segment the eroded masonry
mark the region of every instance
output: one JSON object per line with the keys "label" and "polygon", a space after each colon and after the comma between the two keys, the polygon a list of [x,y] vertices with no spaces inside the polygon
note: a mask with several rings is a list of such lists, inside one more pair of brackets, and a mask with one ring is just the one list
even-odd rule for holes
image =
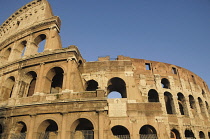
{"label": "eroded masonry", "polygon": [[[5,139],[140,139],[199,139],[210,138],[210,125],[209,90],[207,84],[200,77],[188,70],[171,64],[127,57],[123,56],[118,56],[114,61],[107,57],[100,57],[96,62],[86,62],[82,57],[77,47],[72,45],[66,48],[62,48],[59,34],[60,26],[60,21],[59,17],[53,15],[52,11],[49,4],[46,0],[34,0],[18,10],[5,21],[0,27],[0,92],[1,96],[0,101],[0,138]],[[120,98],[108,98],[113,93],[119,94]],[[42,44],[44,48],[43,52],[39,52]]]}

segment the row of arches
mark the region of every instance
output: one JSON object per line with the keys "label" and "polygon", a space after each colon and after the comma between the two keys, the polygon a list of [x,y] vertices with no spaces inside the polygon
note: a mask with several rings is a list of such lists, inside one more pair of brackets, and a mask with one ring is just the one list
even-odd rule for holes
{"label": "row of arches", "polygon": [[[34,40],[30,42],[31,41],[24,40],[20,42],[16,45],[12,47],[12,46],[6,48],[5,51],[2,51],[2,55],[4,58],[4,60],[9,60],[14,59],[12,58],[18,59],[24,56],[24,55],[28,55],[35,54],[35,52],[43,52],[44,50],[47,39],[47,36],[45,34],[41,34],[36,37],[35,38]],[[31,51],[26,49],[29,49],[30,46]]]}
{"label": "row of arches", "polygon": [[[197,102],[192,95],[190,95],[188,96],[189,104],[187,104],[187,103],[185,96],[181,93],[179,92],[176,97],[177,99],[178,105],[180,112],[181,115],[189,115],[188,109],[187,105],[188,105],[189,105],[194,115],[196,111],[197,113],[198,111],[198,107],[197,109],[196,103],[198,103],[200,108],[201,114],[206,115],[206,109],[209,114],[209,105],[207,101],[205,101],[205,105],[201,97],[198,97],[197,100]],[[175,107],[173,95],[169,92],[164,92],[164,98],[166,110],[167,114],[176,114],[176,109]],[[150,89],[148,93],[148,102],[159,102],[159,96],[157,91],[153,89]]]}
{"label": "row of arches", "polygon": [[[37,81],[37,73],[33,71],[31,71],[23,75],[21,81],[16,81],[15,77],[13,76],[8,77],[2,87],[3,100],[6,100],[14,95],[17,97],[27,97],[32,96],[35,92]],[[61,92],[63,83],[63,74],[64,72],[62,68],[58,67],[54,67],[48,71],[45,77],[45,80],[43,81],[45,90],[50,93],[52,94]],[[18,92],[18,94],[13,93],[15,92]]]}

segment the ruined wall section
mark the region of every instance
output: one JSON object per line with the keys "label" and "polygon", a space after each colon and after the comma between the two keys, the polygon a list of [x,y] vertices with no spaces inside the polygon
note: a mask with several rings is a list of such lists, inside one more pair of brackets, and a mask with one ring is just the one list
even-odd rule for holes
{"label": "ruined wall section", "polygon": [[[49,4],[46,0],[34,0],[18,10],[7,19],[0,27],[0,61],[1,59],[0,65],[22,58],[32,55],[34,55],[40,52],[49,50],[62,49],[59,33],[60,27],[60,21],[59,17],[53,15],[51,8]],[[45,45],[40,43],[45,42]]]}

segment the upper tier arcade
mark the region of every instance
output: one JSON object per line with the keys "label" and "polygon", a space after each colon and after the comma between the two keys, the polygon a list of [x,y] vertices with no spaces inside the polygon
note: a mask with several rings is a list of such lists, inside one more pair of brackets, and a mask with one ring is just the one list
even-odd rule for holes
{"label": "upper tier arcade", "polygon": [[44,41],[45,43],[44,47],[44,51],[58,49],[62,48],[59,34],[60,28],[60,21],[59,17],[53,15],[51,8],[49,4],[46,0],[34,0],[24,6],[18,10],[7,19],[0,27],[0,59],[1,63],[9,62],[35,54],[41,51],[43,51],[39,45]]}

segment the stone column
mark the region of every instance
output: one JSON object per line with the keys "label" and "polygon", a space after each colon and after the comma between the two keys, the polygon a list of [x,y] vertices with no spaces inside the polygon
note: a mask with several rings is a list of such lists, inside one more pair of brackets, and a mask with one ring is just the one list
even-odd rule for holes
{"label": "stone column", "polygon": [[34,92],[40,92],[38,93],[42,92],[43,94],[43,83],[45,82],[44,79],[43,75],[44,69],[44,67],[45,63],[40,63],[40,71],[37,78],[35,90]]}
{"label": "stone column", "polygon": [[30,139],[34,138],[33,133],[34,135],[34,128],[36,117],[36,115],[31,115],[30,124],[28,129],[27,127],[28,132],[27,133],[26,139]]}
{"label": "stone column", "polygon": [[99,115],[98,120],[98,133],[99,131],[98,137],[99,139],[103,139],[104,137],[103,131],[104,129],[104,111],[103,110],[99,110],[98,113],[98,117]]}
{"label": "stone column", "polygon": [[62,113],[62,119],[61,132],[61,137],[60,135],[61,139],[66,139],[67,138],[66,135],[66,124],[67,118],[68,114],[67,116],[68,113]]}

